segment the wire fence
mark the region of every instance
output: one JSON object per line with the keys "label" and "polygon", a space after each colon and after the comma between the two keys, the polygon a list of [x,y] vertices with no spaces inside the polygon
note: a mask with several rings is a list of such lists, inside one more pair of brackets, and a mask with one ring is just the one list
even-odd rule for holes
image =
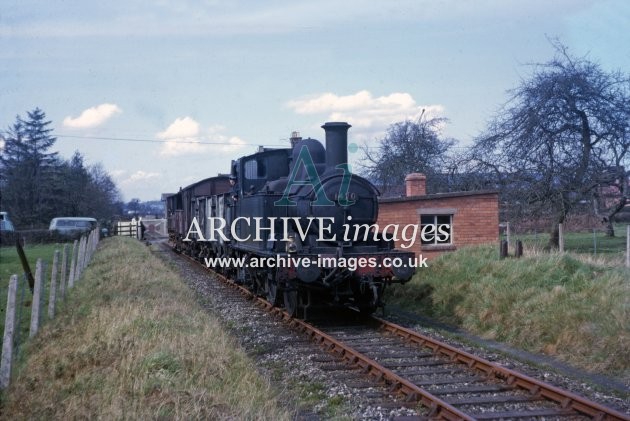
{"label": "wire fence", "polygon": [[[576,230],[567,230],[561,223],[558,227],[559,243],[558,251],[586,254],[613,262],[620,261],[624,265],[630,268],[630,225],[614,224],[614,236],[609,236],[605,227]],[[526,250],[550,251],[554,249],[550,245],[550,231],[538,231],[534,229],[527,232],[513,232],[509,222],[500,224],[500,240],[507,242],[509,250],[515,250],[517,241],[520,241]]]}
{"label": "wire fence", "polygon": [[63,251],[55,250],[52,265],[40,258],[37,260],[34,281],[34,285],[30,285],[28,277],[24,274],[20,276],[13,274],[7,286],[0,289],[0,297],[8,297],[4,309],[5,322],[1,333],[3,338],[0,371],[0,388],[4,389],[9,385],[13,362],[20,351],[21,347],[29,337],[34,337],[43,324],[54,317],[56,306],[65,300],[66,294],[81,278],[82,273],[89,263],[99,243],[99,233],[97,228],[73,242],[72,248],[67,244],[63,246]]}

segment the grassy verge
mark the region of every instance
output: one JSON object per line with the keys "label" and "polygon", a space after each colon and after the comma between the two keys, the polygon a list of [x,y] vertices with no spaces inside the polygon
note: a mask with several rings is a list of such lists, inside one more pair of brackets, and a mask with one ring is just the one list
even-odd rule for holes
{"label": "grassy verge", "polygon": [[592,371],[613,375],[627,381],[630,377],[630,364],[627,353],[630,348],[630,271],[600,261],[581,259],[571,255],[536,253],[529,252],[526,258],[498,260],[496,247],[464,248],[454,253],[444,255],[430,263],[428,269],[419,270],[410,283],[390,289],[387,302],[398,305],[407,310],[436,318],[461,327],[484,337],[506,342],[530,351],[543,352]]}
{"label": "grassy verge", "polygon": [[114,238],[104,240],[80,283],[70,294],[69,299],[57,318],[46,326],[29,345],[0,411],[6,419],[76,419],[80,418],[151,419],[167,418],[188,419],[288,419],[290,415],[279,407],[270,385],[259,377],[250,360],[237,347],[216,321],[200,308],[193,295],[172,270],[154,256],[140,243],[131,239]]}

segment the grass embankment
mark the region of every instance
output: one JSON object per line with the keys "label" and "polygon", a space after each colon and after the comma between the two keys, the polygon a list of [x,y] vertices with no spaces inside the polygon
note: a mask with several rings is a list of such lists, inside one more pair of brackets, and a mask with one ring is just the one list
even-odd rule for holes
{"label": "grass embankment", "polygon": [[197,303],[192,293],[169,267],[152,255],[144,245],[132,239],[114,238],[104,240],[80,283],[70,293],[66,304],[55,320],[49,323],[29,345],[1,409],[3,419],[92,419],[96,418],[143,419],[175,418],[180,419],[286,419],[290,416],[279,407],[269,384],[259,377],[251,362],[222,329]]}
{"label": "grass embankment", "polygon": [[630,271],[600,262],[582,260],[570,255],[537,253],[525,258],[499,260],[496,247],[464,248],[443,256],[429,263],[429,269],[420,269],[408,284],[391,288],[387,302],[416,313],[433,317],[458,326],[487,338],[509,343],[522,349],[549,354],[592,371],[610,374],[626,380],[630,379],[630,361],[627,356],[630,345]]}

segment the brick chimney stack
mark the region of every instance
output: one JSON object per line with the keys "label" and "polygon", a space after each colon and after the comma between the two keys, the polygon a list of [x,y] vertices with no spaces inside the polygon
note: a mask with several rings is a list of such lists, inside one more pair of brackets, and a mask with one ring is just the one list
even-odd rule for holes
{"label": "brick chimney stack", "polygon": [[412,173],[407,175],[405,179],[406,189],[406,197],[417,196],[421,196],[426,195],[426,175],[419,173]]}

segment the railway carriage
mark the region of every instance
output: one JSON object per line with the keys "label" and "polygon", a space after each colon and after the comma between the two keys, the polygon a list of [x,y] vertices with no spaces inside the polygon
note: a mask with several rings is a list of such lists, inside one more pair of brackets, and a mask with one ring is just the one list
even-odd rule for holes
{"label": "railway carriage", "polygon": [[[222,194],[228,192],[231,188],[228,175],[220,175],[199,181],[184,188],[180,188],[179,192],[166,197],[167,223],[170,241],[175,245],[178,251],[184,251],[193,256],[203,244],[197,241],[186,242],[182,241],[185,237],[189,229],[191,222],[195,217],[204,231],[207,229],[207,216],[216,214],[216,198]],[[197,239],[193,233],[193,239]]]}

